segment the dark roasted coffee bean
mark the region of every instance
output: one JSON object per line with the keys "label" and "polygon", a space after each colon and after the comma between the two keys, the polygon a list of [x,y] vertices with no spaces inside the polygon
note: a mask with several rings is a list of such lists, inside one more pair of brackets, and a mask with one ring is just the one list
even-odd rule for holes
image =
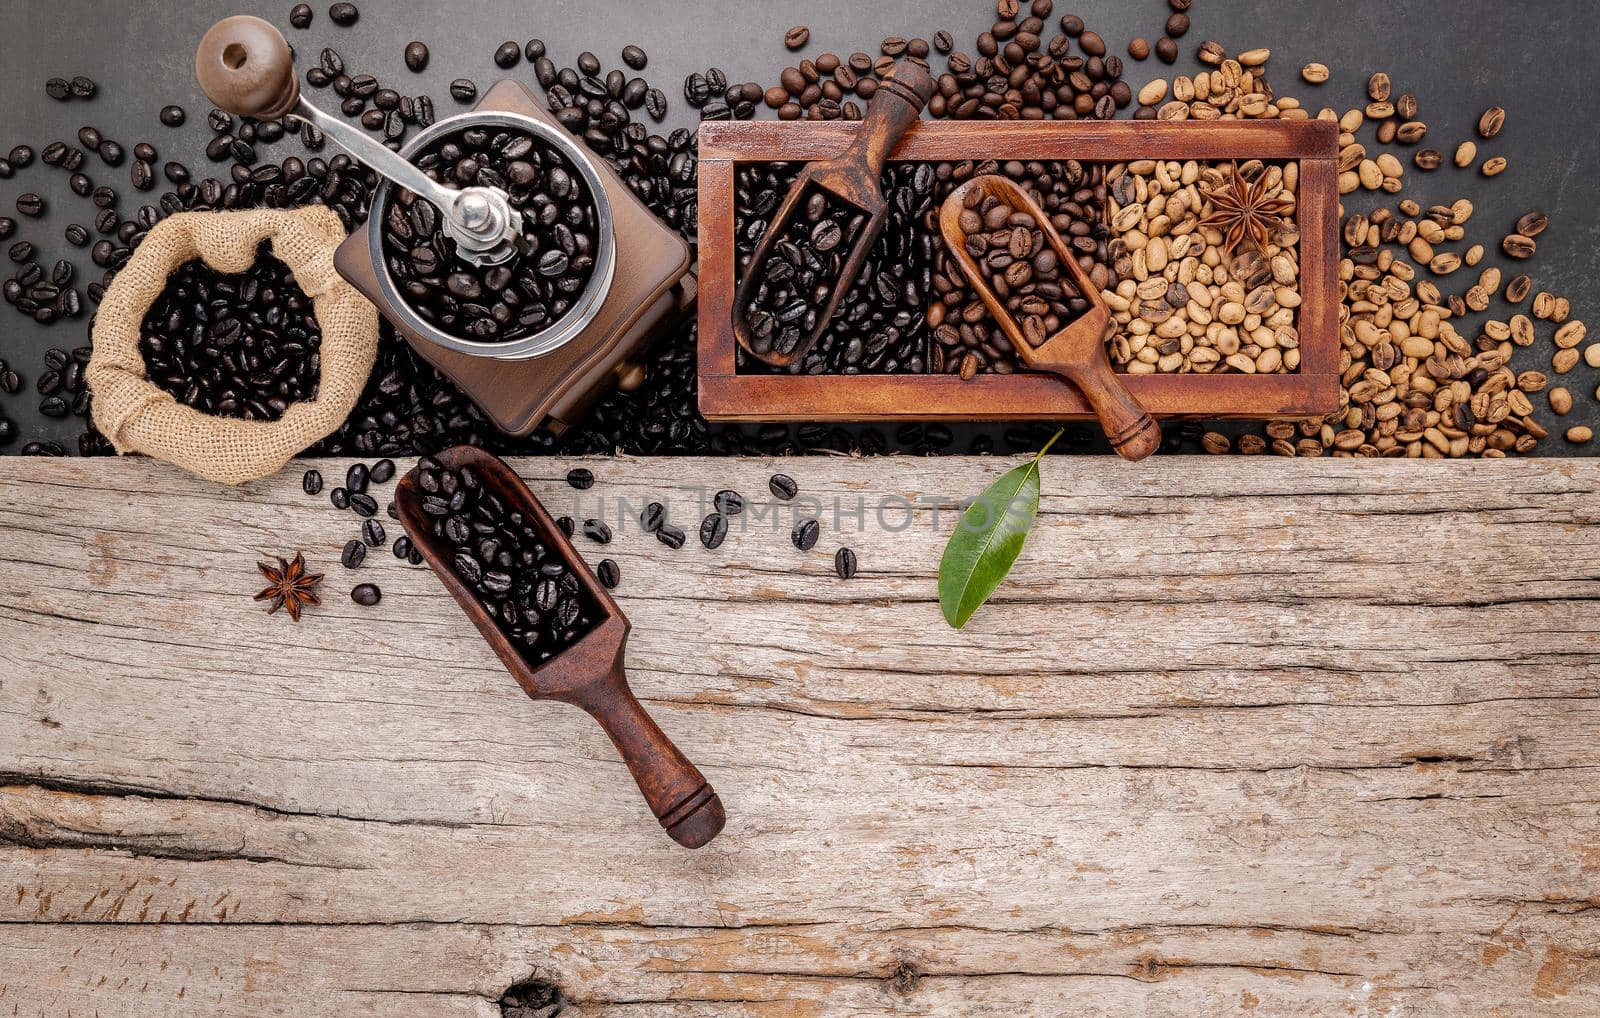
{"label": "dark roasted coffee bean", "polygon": [[366,519],[362,526],[362,539],[369,547],[376,548],[381,547],[387,540],[386,532],[382,523],[376,519]]}
{"label": "dark roasted coffee bean", "polygon": [[322,491],[324,482],[321,473],[314,468],[305,471],[302,481],[302,488],[307,495],[315,496]]}
{"label": "dark roasted coffee bean", "polygon": [[355,463],[347,469],[345,488],[352,494],[363,493],[367,491],[370,475],[368,468],[363,463]]}
{"label": "dark roasted coffee bean", "polygon": [[381,601],[382,595],[380,588],[376,584],[364,583],[353,588],[351,592],[351,598],[353,602],[362,607],[374,607]]}
{"label": "dark roasted coffee bean", "polygon": [[395,558],[403,560],[409,558],[413,549],[413,545],[411,540],[407,535],[402,535],[396,539],[392,546],[392,552]]}
{"label": "dark roasted coffee bean", "polygon": [[369,478],[372,483],[382,484],[387,482],[395,476],[395,465],[392,459],[382,459],[373,464],[369,472]]}
{"label": "dark roasted coffee bean", "polygon": [[350,508],[350,493],[345,489],[341,487],[336,487],[330,491],[330,502],[337,509],[344,510]]}
{"label": "dark roasted coffee bean", "polygon": [[817,519],[809,518],[798,522],[793,529],[791,535],[791,540],[795,547],[804,552],[808,552],[814,548],[820,535],[820,527]]}
{"label": "dark roasted coffee bean", "polygon": [[495,51],[493,58],[495,64],[502,69],[509,69],[519,63],[522,57],[522,46],[510,40],[501,44]]}
{"label": "dark roasted coffee bean", "polygon": [[772,476],[769,480],[769,489],[775,498],[785,501],[791,500],[797,495],[798,486],[794,480],[787,475],[779,473]]}
{"label": "dark roasted coffee bean", "polygon": [[858,567],[857,557],[854,551],[846,546],[836,552],[834,563],[835,572],[840,579],[849,580],[856,575]]}
{"label": "dark roasted coffee bean", "polygon": [[310,27],[313,21],[313,9],[307,4],[302,3],[292,6],[289,15],[289,22],[293,28],[302,30]]}
{"label": "dark roasted coffee bean", "polygon": [[566,480],[571,487],[577,490],[587,490],[592,488],[596,482],[593,472],[586,468],[574,468],[566,474]]}
{"label": "dark roasted coffee bean", "polygon": [[19,195],[15,202],[16,209],[19,214],[33,218],[43,215],[46,208],[46,204],[43,198],[38,194],[29,192]]}
{"label": "dark roasted coffee bean", "polygon": [[665,521],[665,508],[661,502],[650,502],[641,513],[640,520],[642,528],[647,532],[653,533],[659,531]]}
{"label": "dark roasted coffee bean", "polygon": [[469,103],[477,98],[477,86],[470,79],[458,78],[450,83],[449,91],[453,99],[461,103]]}
{"label": "dark roasted coffee bean", "polygon": [[159,116],[160,122],[167,127],[174,128],[184,125],[186,119],[186,113],[183,107],[175,104],[162,107]]}
{"label": "dark roasted coffee bean", "polygon": [[377,516],[379,507],[375,499],[369,494],[352,492],[349,497],[350,509],[363,518]]}
{"label": "dark roasted coffee bean", "polygon": [[738,492],[732,490],[724,489],[714,496],[713,504],[717,512],[727,516],[736,516],[744,511],[744,500]]}
{"label": "dark roasted coffee bean", "polygon": [[785,46],[791,50],[798,50],[804,48],[810,40],[810,29],[805,26],[794,26],[785,35]]}
{"label": "dark roasted coffee bean", "polygon": [[655,532],[658,540],[674,550],[681,549],[686,541],[687,536],[683,530],[670,524],[664,524]]}
{"label": "dark roasted coffee bean", "polygon": [[700,541],[707,550],[714,550],[720,547],[725,540],[728,528],[728,518],[719,512],[713,512],[705,517],[699,529]]}
{"label": "dark roasted coffee bean", "polygon": [[611,543],[613,535],[609,526],[601,520],[595,519],[589,519],[584,522],[583,531],[586,537],[602,545]]}
{"label": "dark roasted coffee bean", "polygon": [[1177,43],[1170,37],[1164,37],[1155,43],[1155,52],[1158,58],[1165,64],[1175,64],[1179,55],[1179,49]]}
{"label": "dark roasted coffee bean", "polygon": [[365,562],[367,547],[362,540],[351,540],[345,544],[341,556],[341,563],[345,569],[357,569]]}
{"label": "dark roasted coffee bean", "polygon": [[603,559],[596,568],[597,579],[608,589],[615,589],[619,586],[621,578],[621,572],[619,564],[611,559]]}
{"label": "dark roasted coffee bean", "polygon": [[645,51],[637,45],[628,45],[622,50],[621,55],[625,64],[634,71],[642,71],[647,67],[648,57]]}
{"label": "dark roasted coffee bean", "polygon": [[66,79],[58,78],[52,78],[47,80],[45,87],[46,94],[51,98],[60,101],[67,100],[71,95],[70,83]]}
{"label": "dark roasted coffee bean", "polygon": [[431,54],[428,46],[420,41],[412,41],[406,45],[403,55],[405,65],[412,73],[421,73],[427,68]]}
{"label": "dark roasted coffee bean", "polygon": [[78,99],[89,99],[94,97],[98,89],[97,84],[91,79],[85,76],[78,76],[71,79],[69,85],[72,97]]}
{"label": "dark roasted coffee bean", "polygon": [[576,524],[572,517],[568,516],[557,517],[555,521],[559,530],[566,536],[570,538],[574,536],[576,532]]}
{"label": "dark roasted coffee bean", "polygon": [[80,224],[70,224],[64,231],[65,238],[72,246],[81,248],[87,245],[89,240],[88,230]]}
{"label": "dark roasted coffee bean", "polygon": [[331,5],[328,11],[329,18],[336,26],[347,27],[354,25],[359,19],[360,13],[356,4],[347,2],[339,2]]}

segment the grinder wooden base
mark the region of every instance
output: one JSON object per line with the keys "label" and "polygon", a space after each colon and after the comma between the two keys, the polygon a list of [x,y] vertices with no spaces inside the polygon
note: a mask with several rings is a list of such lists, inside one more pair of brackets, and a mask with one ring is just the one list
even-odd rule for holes
{"label": "grinder wooden base", "polygon": [[[489,359],[447,349],[396,323],[395,327],[421,356],[463,390],[502,432],[522,436],[543,425],[559,435],[577,420],[590,403],[615,383],[632,388],[642,375],[632,365],[658,331],[688,316],[695,304],[698,283],[690,271],[690,249],[681,237],[659,221],[603,159],[593,159],[612,207],[617,254],[613,285],[600,311],[584,333],[549,354],[523,361]],[[350,236],[334,255],[337,271],[384,311],[366,230]],[[490,88],[474,112],[502,111],[525,115],[565,130],[522,84],[505,79]],[[381,222],[382,210],[374,208],[372,223]]]}

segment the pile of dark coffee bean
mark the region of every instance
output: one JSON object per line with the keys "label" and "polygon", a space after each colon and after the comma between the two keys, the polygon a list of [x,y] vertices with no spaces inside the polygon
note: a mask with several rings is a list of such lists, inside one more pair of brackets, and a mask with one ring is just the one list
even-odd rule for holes
{"label": "pile of dark coffee bean", "polygon": [[[819,341],[790,371],[810,374],[915,373],[1011,373],[1019,368],[1013,351],[960,270],[944,251],[938,219],[943,202],[959,185],[977,175],[1001,174],[1022,186],[1051,217],[1051,224],[1071,247],[1093,282],[1105,289],[1116,286],[1107,250],[1109,230],[1104,223],[1106,191],[1104,165],[1064,161],[892,163],[881,182],[890,206],[886,223],[859,277]],[[735,178],[736,269],[742,276],[764,234],[766,223],[801,168],[791,163],[741,164]],[[763,374],[775,370],[752,358],[740,356],[739,371]]]}
{"label": "pile of dark coffee bean", "polygon": [[[965,249],[997,300],[1002,304],[1030,346],[1038,347],[1089,309],[1090,301],[1074,286],[1061,265],[1060,257],[1032,212],[1011,206],[996,196],[977,189],[967,192],[958,224],[965,238]],[[965,315],[956,319],[963,344],[972,347],[981,345]],[[985,343],[997,357],[1006,350],[999,343],[1005,336],[996,328]]]}
{"label": "pile of dark coffee bean", "polygon": [[580,297],[594,271],[600,241],[597,206],[577,170],[562,152],[532,136],[518,131],[470,128],[436,141],[414,160],[431,178],[453,188],[483,186],[504,189],[513,208],[522,214],[523,230],[517,254],[501,265],[475,266],[457,257],[455,241],[443,230],[442,213],[431,203],[402,189],[391,202],[384,216],[384,245],[390,274],[411,308],[427,320],[452,335],[484,342],[508,342],[555,326]]}
{"label": "pile of dark coffee bean", "polygon": [[[820,340],[789,371],[808,374],[860,374],[923,373],[927,365],[928,337],[924,318],[938,236],[920,228],[932,208],[934,188],[933,169],[925,164],[895,164],[887,170],[881,183],[888,202],[885,223],[858,276]],[[737,272],[746,272],[768,224],[802,167],[795,163],[755,163],[738,166],[735,182]],[[741,370],[761,372],[773,370],[761,362],[740,355]]]}
{"label": "pile of dark coffee bean", "polygon": [[[1106,192],[1104,165],[1075,162],[970,162],[937,164],[935,172],[939,205],[956,187],[975,176],[1001,174],[1021,186],[1051,216],[1051,225],[1072,249],[1092,283],[1104,290],[1115,286],[1108,253],[1109,228],[1104,223]],[[934,341],[931,369],[970,378],[979,373],[1010,373],[1020,368],[1013,350],[960,269],[940,245],[932,287],[936,298],[927,310]],[[932,217],[924,226],[930,232],[938,228]],[[1071,314],[1074,318],[1086,309],[1084,305]]]}
{"label": "pile of dark coffee bean", "polygon": [[813,188],[802,196],[783,233],[772,246],[765,262],[760,266],[742,265],[743,274],[754,273],[758,281],[744,311],[754,351],[789,354],[815,331],[820,314],[830,302],[856,237],[867,224],[865,213],[821,188]]}
{"label": "pile of dark coffee bean", "polygon": [[210,415],[265,421],[277,420],[292,403],[316,398],[319,386],[321,333],[311,300],[295,281],[292,272],[263,244],[252,267],[240,275],[223,275],[197,259],[173,271],[161,296],[152,304],[140,328],[140,348],[150,380],[184,404]]}
{"label": "pile of dark coffee bean", "polygon": [[417,485],[423,493],[421,508],[429,518],[430,534],[426,539],[444,542],[455,574],[469,587],[509,640],[534,664],[546,662],[586,634],[604,618],[600,606],[550,545],[551,536],[540,533],[532,520],[483,487],[481,480],[471,466],[452,471],[430,457],[424,457],[417,466]]}

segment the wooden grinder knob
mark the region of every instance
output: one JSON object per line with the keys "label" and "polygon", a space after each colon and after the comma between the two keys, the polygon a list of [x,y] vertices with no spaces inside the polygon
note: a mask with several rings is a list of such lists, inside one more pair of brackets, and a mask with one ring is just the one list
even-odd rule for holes
{"label": "wooden grinder knob", "polygon": [[205,34],[196,51],[195,62],[196,77],[203,91],[217,108],[238,116],[275,121],[292,111],[299,99],[299,85],[290,48],[282,34],[270,23],[254,16],[232,16],[218,22]]}

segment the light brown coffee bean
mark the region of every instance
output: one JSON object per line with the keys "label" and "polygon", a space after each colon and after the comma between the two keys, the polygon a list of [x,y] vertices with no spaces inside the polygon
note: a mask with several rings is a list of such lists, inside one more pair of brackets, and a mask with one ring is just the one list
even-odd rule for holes
{"label": "light brown coffee bean", "polygon": [[1566,374],[1575,368],[1581,358],[1581,354],[1575,349],[1563,349],[1557,351],[1552,360],[1552,367],[1557,374]]}
{"label": "light brown coffee bean", "polygon": [[1302,76],[1305,81],[1312,84],[1322,84],[1327,82],[1331,75],[1330,69],[1325,65],[1320,63],[1309,63],[1302,68]]}
{"label": "light brown coffee bean", "polygon": [[1528,213],[1517,220],[1515,233],[1531,238],[1539,236],[1548,228],[1548,220],[1544,213],[1536,210]]}
{"label": "light brown coffee bean", "polygon": [[1391,97],[1392,85],[1390,77],[1387,73],[1379,71],[1373,74],[1369,79],[1367,91],[1370,99],[1375,102],[1386,102]]}
{"label": "light brown coffee bean", "polygon": [[1573,406],[1573,398],[1571,392],[1563,387],[1555,387],[1548,392],[1548,400],[1552,411],[1559,416],[1563,416],[1570,412]]}
{"label": "light brown coffee bean", "polygon": [[806,46],[810,38],[810,29],[805,26],[796,26],[788,30],[785,36],[785,46],[791,50],[799,50]]}
{"label": "light brown coffee bean", "polygon": [[1508,166],[1508,159],[1505,157],[1495,157],[1485,161],[1481,169],[1482,175],[1486,177],[1496,177],[1505,171]]}
{"label": "light brown coffee bean", "polygon": [[1512,234],[1505,237],[1502,243],[1502,248],[1505,254],[1512,258],[1519,260],[1525,260],[1534,256],[1537,252],[1537,244],[1532,238],[1518,234]]}
{"label": "light brown coffee bean", "polygon": [[1205,452],[1214,455],[1226,454],[1231,450],[1232,446],[1231,440],[1226,435],[1213,431],[1207,431],[1202,438],[1202,447]]}
{"label": "light brown coffee bean", "polygon": [[1459,145],[1454,155],[1454,163],[1459,168],[1468,168],[1475,162],[1477,154],[1477,145],[1471,141],[1465,141]]}
{"label": "light brown coffee bean", "polygon": [[1491,107],[1481,116],[1478,126],[1479,135],[1486,139],[1491,139],[1497,136],[1503,129],[1506,117],[1506,111],[1500,107]]}
{"label": "light brown coffee bean", "polygon": [[1580,425],[1568,429],[1565,435],[1567,441],[1574,444],[1585,444],[1592,440],[1593,436],[1593,429],[1587,426]]}
{"label": "light brown coffee bean", "polygon": [[1522,274],[1515,277],[1507,284],[1504,296],[1507,302],[1513,304],[1520,304],[1525,301],[1531,289],[1532,281],[1530,275]]}

